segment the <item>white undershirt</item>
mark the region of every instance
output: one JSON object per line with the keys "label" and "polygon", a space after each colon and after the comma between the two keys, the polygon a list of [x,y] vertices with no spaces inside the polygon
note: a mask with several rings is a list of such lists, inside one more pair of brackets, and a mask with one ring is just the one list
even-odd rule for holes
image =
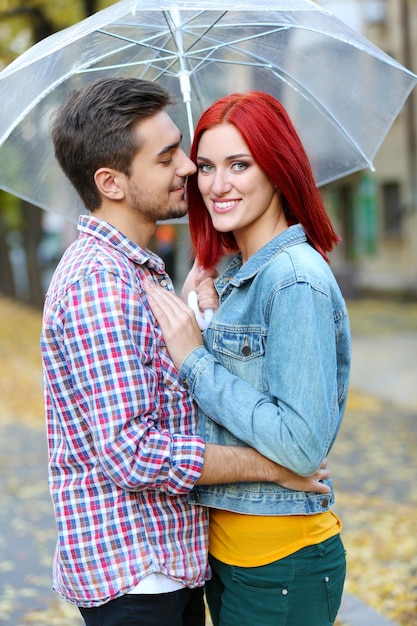
{"label": "white undershirt", "polygon": [[141,580],[133,589],[128,592],[130,594],[158,594],[167,593],[181,589],[186,587],[182,583],[171,578],[161,573],[156,572],[151,574],[150,574]]}

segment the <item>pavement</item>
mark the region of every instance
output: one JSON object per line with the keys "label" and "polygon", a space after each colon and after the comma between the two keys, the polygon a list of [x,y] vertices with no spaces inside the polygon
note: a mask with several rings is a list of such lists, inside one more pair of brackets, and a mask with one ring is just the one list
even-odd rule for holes
{"label": "pavement", "polygon": [[338,616],[341,623],[350,626],[397,626],[396,623],[388,619],[381,614],[370,607],[360,599],[352,595],[345,593],[343,597],[342,605]]}
{"label": "pavement", "polygon": [[[0,415],[0,622],[7,626],[79,626],[83,623],[76,608],[62,601],[51,589],[51,562],[56,534],[47,486],[46,443],[42,419],[32,423],[9,419],[3,420]],[[371,306],[371,310],[359,308],[353,303],[353,354],[351,384],[352,393],[378,399],[383,408],[378,416],[381,435],[388,435],[381,451],[392,450],[396,464],[405,463],[400,483],[393,480],[389,471],[378,470],[374,483],[366,488],[373,489],[380,498],[383,484],[384,497],[406,499],[415,487],[415,464],[409,463],[410,455],[415,453],[414,443],[417,439],[417,322],[414,315],[407,317],[408,323],[398,325],[395,313],[384,312],[384,307]],[[337,624],[341,626],[398,626],[356,596],[345,592]],[[339,463],[346,468],[341,484],[348,495],[361,488],[360,477],[349,470],[366,451],[365,443],[354,439],[351,447],[336,449],[335,471]],[[395,433],[390,428],[393,412],[403,420],[401,428],[411,445],[411,452],[403,447],[397,454],[393,439]],[[417,614],[404,624],[417,625]],[[379,311],[378,322],[374,318],[375,310]]]}
{"label": "pavement", "polygon": [[394,335],[382,336],[372,336],[354,335],[352,341],[352,357],[351,388],[395,404],[406,409],[417,410],[417,332],[397,331]]}
{"label": "pavement", "polygon": [[[416,318],[398,318],[391,312],[387,312],[385,319],[381,322],[384,302],[375,305],[380,310],[369,313],[368,325],[381,323],[381,328],[369,328],[364,320],[359,324],[352,322],[352,365],[350,389],[380,400],[393,415],[397,412],[410,419],[408,427],[411,436],[416,433],[417,411],[417,345]],[[345,593],[338,619],[348,626],[397,626],[358,598]],[[386,421],[382,419],[380,428],[389,427]],[[415,615],[413,624],[417,624],[417,615]],[[396,484],[395,490],[399,496],[399,490]],[[360,309],[357,315],[361,316]]]}

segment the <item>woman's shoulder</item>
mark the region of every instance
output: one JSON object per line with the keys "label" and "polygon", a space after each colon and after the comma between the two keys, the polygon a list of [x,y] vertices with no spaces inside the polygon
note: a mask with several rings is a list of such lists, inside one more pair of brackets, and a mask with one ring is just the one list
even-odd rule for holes
{"label": "woman's shoulder", "polygon": [[263,280],[275,284],[278,288],[294,286],[303,283],[307,283],[316,288],[329,292],[338,285],[328,262],[308,242],[303,242],[286,248],[274,256],[270,258],[263,268]]}
{"label": "woman's shoulder", "polygon": [[295,275],[307,273],[309,270],[318,271],[323,271],[328,264],[320,254],[307,242],[303,241],[286,247],[278,251],[273,255],[269,259],[265,266],[265,272],[287,271]]}

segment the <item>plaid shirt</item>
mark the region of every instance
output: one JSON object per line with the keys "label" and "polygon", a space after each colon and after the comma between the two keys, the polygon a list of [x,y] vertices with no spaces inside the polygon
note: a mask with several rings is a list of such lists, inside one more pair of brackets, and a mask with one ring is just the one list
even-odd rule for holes
{"label": "plaid shirt", "polygon": [[79,224],[80,236],[67,250],[54,275],[46,297],[41,341],[49,452],[49,481],[58,531],[53,573],[53,588],[70,602],[87,607],[100,605],[129,591],[148,573],[161,572],[192,588],[203,585],[207,576],[208,517],[205,508],[190,505],[187,496],[201,473],[204,455],[204,442],[194,434],[196,425],[193,404],[178,380],[178,374],[164,345],[161,333],[148,306],[142,283],[145,275],[172,289],[172,284],[159,257],[139,247],[107,223],[93,217],[81,216]]}

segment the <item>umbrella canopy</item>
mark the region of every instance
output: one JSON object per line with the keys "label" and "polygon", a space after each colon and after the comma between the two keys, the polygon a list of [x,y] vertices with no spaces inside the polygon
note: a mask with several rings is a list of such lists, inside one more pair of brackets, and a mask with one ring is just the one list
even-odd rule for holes
{"label": "umbrella canopy", "polygon": [[179,102],[170,112],[183,133],[187,150],[195,120],[208,105],[227,93],[256,89],[269,92],[279,99],[287,109],[308,152],[318,186],[372,165],[373,158],[394,120],[417,81],[417,77],[327,11],[308,0],[123,0],[73,26],[47,38],[29,49],[0,73],[0,187],[41,207],[74,219],[85,209],[56,162],[49,133],[52,113],[71,90],[99,77],[132,76],[160,82],[178,97]]}

